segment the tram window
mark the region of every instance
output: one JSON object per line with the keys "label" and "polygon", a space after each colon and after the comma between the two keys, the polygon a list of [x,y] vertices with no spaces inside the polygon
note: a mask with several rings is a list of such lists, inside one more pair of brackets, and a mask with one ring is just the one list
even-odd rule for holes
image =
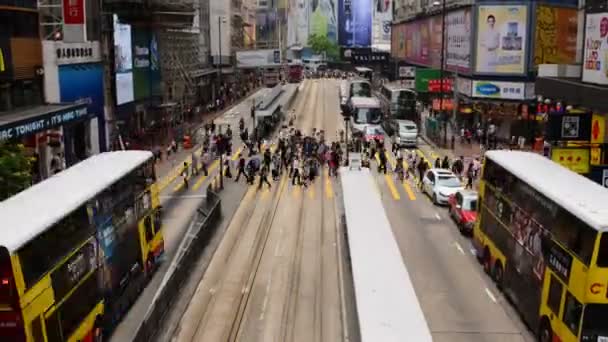
{"label": "tram window", "polygon": [[152,222],[151,216],[146,216],[144,220],[144,224],[146,241],[149,242],[153,239],[154,235],[153,227]]}
{"label": "tram window", "polygon": [[563,321],[570,330],[577,337],[578,333],[583,306],[577,299],[568,292],[567,291],[566,296],[565,305],[563,317]]}
{"label": "tram window", "polygon": [[559,280],[552,275],[551,275],[549,291],[547,302],[548,307],[552,310],[554,314],[559,315],[559,310],[561,301],[563,286]]}

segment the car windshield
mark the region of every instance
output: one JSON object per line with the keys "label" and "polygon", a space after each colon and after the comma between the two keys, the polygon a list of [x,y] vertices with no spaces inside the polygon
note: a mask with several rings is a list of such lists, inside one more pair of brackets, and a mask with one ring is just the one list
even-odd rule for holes
{"label": "car windshield", "polygon": [[350,87],[351,96],[354,97],[370,97],[372,96],[371,92],[371,88],[368,82],[357,82],[356,83],[352,83]]}
{"label": "car windshield", "polygon": [[453,176],[439,176],[438,179],[438,185],[446,187],[461,187],[461,185],[460,181],[457,177]]}
{"label": "car windshield", "polygon": [[414,125],[408,124],[402,124],[400,125],[401,131],[407,132],[412,131],[416,131],[417,129],[418,128]]}
{"label": "car windshield", "polygon": [[360,124],[379,124],[381,120],[382,113],[380,108],[356,108],[356,114],[354,118],[355,123]]}
{"label": "car windshield", "polygon": [[472,211],[476,211],[477,209],[477,200],[475,199],[465,199],[463,202],[463,210]]}
{"label": "car windshield", "polygon": [[366,130],[366,134],[369,135],[374,135],[379,136],[383,135],[382,131],[378,128],[374,127],[367,127]]}

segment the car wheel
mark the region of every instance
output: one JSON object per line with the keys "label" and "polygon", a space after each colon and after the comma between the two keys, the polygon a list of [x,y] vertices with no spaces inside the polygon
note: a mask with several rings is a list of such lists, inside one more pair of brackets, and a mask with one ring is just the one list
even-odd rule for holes
{"label": "car wheel", "polygon": [[433,204],[437,205],[438,203],[436,194],[433,194],[432,196],[432,200]]}

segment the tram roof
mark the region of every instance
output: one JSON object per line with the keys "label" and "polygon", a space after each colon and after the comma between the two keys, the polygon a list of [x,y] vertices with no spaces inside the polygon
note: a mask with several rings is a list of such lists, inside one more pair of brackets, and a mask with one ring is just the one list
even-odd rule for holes
{"label": "tram roof", "polygon": [[152,152],[146,151],[117,151],[97,154],[39,183],[32,186],[0,203],[0,221],[2,225],[0,232],[0,245],[5,247],[12,253],[46,230],[109,186],[153,156]]}
{"label": "tram roof", "polygon": [[608,190],[600,185],[543,156],[536,153],[517,151],[487,151],[485,156],[495,162],[539,192],[597,230],[602,231],[608,230]]}

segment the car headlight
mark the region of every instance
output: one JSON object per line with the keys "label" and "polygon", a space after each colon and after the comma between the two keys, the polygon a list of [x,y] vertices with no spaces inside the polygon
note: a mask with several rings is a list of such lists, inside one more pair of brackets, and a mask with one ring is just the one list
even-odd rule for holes
{"label": "car headlight", "polygon": [[450,195],[446,194],[442,193],[444,192],[439,192],[440,195],[444,197],[448,197]]}

